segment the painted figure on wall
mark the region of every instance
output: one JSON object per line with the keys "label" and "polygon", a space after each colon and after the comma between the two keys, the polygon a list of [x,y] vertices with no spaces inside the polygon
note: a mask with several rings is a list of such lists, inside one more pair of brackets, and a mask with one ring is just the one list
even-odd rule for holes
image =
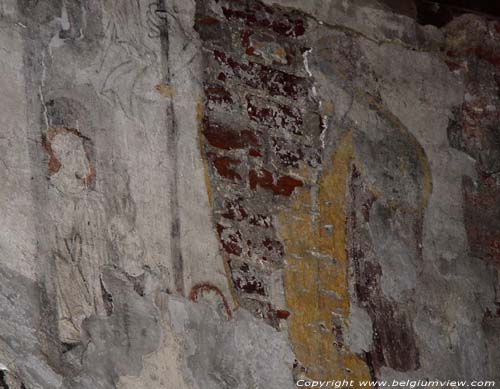
{"label": "painted figure on wall", "polygon": [[75,130],[64,128],[50,128],[44,141],[49,156],[49,173],[50,177],[49,196],[49,214],[52,220],[51,229],[57,301],[58,329],[61,342],[69,344],[79,343],[83,321],[93,314],[102,314],[106,311],[103,299],[103,287],[100,275],[100,267],[108,263],[105,237],[105,212],[100,195],[93,188],[96,171],[89,159],[88,139]]}
{"label": "painted figure on wall", "polygon": [[135,203],[130,195],[129,178],[126,168],[123,164],[115,163],[113,166],[113,193],[110,204],[109,215],[108,235],[111,246],[112,258],[112,262],[128,274],[135,277],[141,275],[144,271],[143,267],[146,254],[146,249],[142,238],[137,231],[135,226],[137,212]]}

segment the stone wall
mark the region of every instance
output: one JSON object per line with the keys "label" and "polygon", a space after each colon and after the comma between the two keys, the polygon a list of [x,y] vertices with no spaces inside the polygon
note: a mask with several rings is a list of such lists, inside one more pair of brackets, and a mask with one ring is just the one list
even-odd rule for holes
{"label": "stone wall", "polygon": [[499,170],[500,22],[483,15],[460,13],[442,28],[418,24],[418,6],[414,2],[315,0],[153,0],[67,1],[0,0],[0,102],[0,149],[2,220],[0,235],[0,388],[293,388],[297,379],[340,380],[410,379],[493,380],[500,384],[500,189]]}

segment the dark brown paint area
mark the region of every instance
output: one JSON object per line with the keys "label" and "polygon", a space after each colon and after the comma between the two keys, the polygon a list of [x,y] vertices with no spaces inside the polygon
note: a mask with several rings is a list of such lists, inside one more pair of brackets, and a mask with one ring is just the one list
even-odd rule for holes
{"label": "dark brown paint area", "polygon": [[[349,187],[351,210],[348,218],[349,238],[349,257],[352,268],[355,296],[359,305],[365,308],[371,318],[373,326],[373,339],[372,349],[363,356],[372,371],[372,375],[377,376],[381,367],[386,366],[398,371],[411,371],[420,368],[419,353],[416,342],[416,337],[412,324],[413,320],[410,314],[409,305],[393,301],[383,294],[381,287],[382,268],[372,250],[370,241],[366,233],[371,217],[382,218],[388,223],[396,217],[390,212],[372,212],[373,205],[379,200],[369,191],[364,190],[363,177],[353,164]],[[413,232],[416,240],[421,241],[421,229],[415,228]],[[410,220],[412,215],[406,215],[404,220]],[[417,216],[420,222],[421,217]]]}

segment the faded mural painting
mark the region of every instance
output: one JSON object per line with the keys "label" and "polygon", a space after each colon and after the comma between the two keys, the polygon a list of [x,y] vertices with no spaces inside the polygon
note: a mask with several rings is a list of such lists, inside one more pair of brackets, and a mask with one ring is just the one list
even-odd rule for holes
{"label": "faded mural painting", "polygon": [[0,115],[0,125],[7,129],[0,139],[5,187],[0,198],[7,201],[0,253],[8,264],[0,270],[0,388],[294,388],[298,380],[352,380],[358,388],[364,380],[419,379],[499,379],[500,304],[499,295],[499,106],[500,23],[485,16],[468,14],[455,17],[443,27],[418,23],[409,6],[402,15],[384,2],[215,0],[30,1],[0,1],[0,49],[21,55],[0,60],[0,84],[16,105]]}
{"label": "faded mural painting", "polygon": [[421,355],[427,351],[420,344],[415,325],[419,313],[417,290],[425,281],[428,264],[424,255],[424,219],[433,189],[431,162],[416,137],[394,113],[381,92],[378,64],[372,65],[367,57],[372,45],[381,44],[350,30],[335,26],[324,27],[304,14],[255,2],[197,2],[196,28],[204,43],[204,101],[201,130],[217,229],[239,304],[278,329],[288,331],[295,357],[294,376],[326,380],[333,376],[341,379],[366,380],[381,376],[385,372],[416,372],[427,367]]}

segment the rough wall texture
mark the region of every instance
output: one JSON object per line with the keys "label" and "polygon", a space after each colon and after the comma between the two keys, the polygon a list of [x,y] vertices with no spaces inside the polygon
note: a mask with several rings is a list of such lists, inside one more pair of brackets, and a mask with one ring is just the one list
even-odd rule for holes
{"label": "rough wall texture", "polygon": [[0,204],[0,388],[293,388],[295,379],[483,379],[500,381],[500,22],[465,13],[440,28],[416,24],[414,2],[315,0],[108,0],[0,0]]}

